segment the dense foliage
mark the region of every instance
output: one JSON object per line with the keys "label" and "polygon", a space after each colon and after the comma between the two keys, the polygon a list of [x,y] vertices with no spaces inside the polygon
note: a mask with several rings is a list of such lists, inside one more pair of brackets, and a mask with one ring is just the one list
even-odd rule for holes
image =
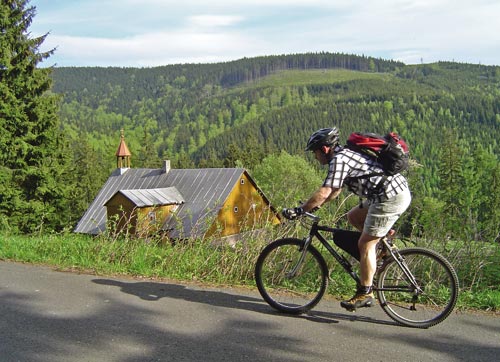
{"label": "dense foliage", "polygon": [[415,200],[402,223],[402,233],[425,237],[431,234],[461,240],[498,241],[500,220],[498,208],[500,181],[498,130],[500,123],[500,67],[445,62],[409,66],[399,62],[349,54],[316,53],[268,56],[215,64],[184,64],[150,68],[36,68],[39,62],[48,58],[51,52],[39,53],[38,49],[45,37],[31,39],[27,30],[35,13],[26,0],[2,2],[0,85],[2,89],[1,118],[0,212],[4,215],[2,227],[29,233],[43,225],[55,230],[74,225],[116,164],[115,153],[121,128],[125,130],[127,143],[133,154],[132,167],[156,167],[167,157],[174,167],[224,167],[243,166],[255,172],[256,179],[273,203],[279,204],[307,197],[306,187],[301,188],[303,195],[284,195],[284,189],[274,187],[280,164],[291,162],[287,155],[304,164],[305,179],[294,177],[289,183],[313,184],[321,177],[317,167],[303,151],[305,139],[317,128],[334,125],[340,128],[344,139],[353,131],[398,132],[410,143],[413,166],[409,173]]}
{"label": "dense foliage", "polygon": [[[116,165],[115,153],[122,128],[133,156],[132,167],[158,167],[163,159],[171,159],[173,167],[247,167],[275,207],[293,206],[321,183],[324,173],[303,150],[306,139],[317,128],[336,125],[345,139],[351,131],[399,132],[410,145],[413,164],[407,175],[413,192],[412,205],[399,224],[402,241],[430,247],[447,256],[459,272],[462,289],[469,291],[467,304],[496,309],[498,305],[500,198],[499,132],[500,120],[500,67],[445,62],[409,66],[398,62],[353,55],[328,53],[300,54],[262,57],[218,64],[176,65],[143,69],[131,68],[38,68],[39,64],[53,53],[38,51],[46,36],[31,38],[28,29],[36,12],[27,0],[8,0],[0,3],[0,226],[3,257],[29,261],[49,261],[54,254],[73,265],[87,265],[74,258],[98,257],[95,262],[107,265],[130,260],[132,273],[178,273],[178,263],[169,263],[164,245],[160,245],[149,255],[149,244],[133,239],[134,245],[104,238],[96,248],[94,240],[76,238],[76,242],[63,242],[58,238],[49,245],[44,238],[13,240],[12,234],[71,230]],[[254,263],[251,253],[244,253],[249,262],[241,263],[241,253],[231,249],[228,257],[214,253],[212,247],[195,248],[202,243],[192,240],[185,258],[187,275],[206,277],[204,269],[192,271],[192,267],[206,266],[210,273],[221,268],[223,260],[235,260],[245,267],[236,271],[236,280],[247,282]],[[345,219],[343,215],[358,200],[343,195],[319,212],[332,223]],[[210,257],[210,263],[196,262],[191,253],[200,251]],[[138,265],[134,247],[147,258]],[[174,265],[174,272],[163,270],[166,265]],[[179,254],[169,255],[179,261]]]}
{"label": "dense foliage", "polygon": [[[340,127],[344,140],[351,131],[398,131],[410,144],[414,165],[410,173],[415,201],[404,226],[407,232],[435,230],[439,233],[454,237],[491,241],[498,240],[500,217],[496,207],[499,193],[498,130],[500,123],[500,67],[447,63],[409,66],[395,62],[343,54],[320,53],[265,57],[218,64],[169,66],[146,69],[96,68],[55,68],[54,73],[54,91],[65,96],[60,112],[66,133],[77,141],[83,131],[89,146],[108,168],[103,170],[106,175],[114,166],[114,156],[120,128],[124,128],[135,167],[156,166],[162,158],[172,159],[174,167],[218,167],[239,165],[254,170],[267,155],[279,154],[282,150],[304,159],[303,144],[311,132],[318,128],[333,125]],[[273,175],[258,176],[258,182],[266,184]]]}
{"label": "dense foliage", "polygon": [[48,93],[52,81],[49,76],[50,69],[37,69],[37,63],[50,56],[51,51],[42,53],[38,51],[46,36],[31,39],[27,30],[34,15],[34,7],[27,7],[27,1],[17,0],[10,0],[1,2],[0,9],[0,174],[0,228],[24,232],[31,232],[44,226],[50,229],[62,228],[72,221],[68,216],[67,211],[69,204],[66,196],[70,186],[64,181],[71,154],[65,147],[65,141],[59,128],[57,96]]}

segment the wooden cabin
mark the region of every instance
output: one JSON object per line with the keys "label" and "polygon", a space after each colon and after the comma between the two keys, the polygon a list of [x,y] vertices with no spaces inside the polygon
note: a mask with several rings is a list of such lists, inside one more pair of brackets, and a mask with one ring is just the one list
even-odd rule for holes
{"label": "wooden cabin", "polygon": [[[254,230],[266,225],[280,223],[279,216],[266,197],[246,170],[238,168],[171,169],[169,161],[165,161],[161,169],[136,169],[128,167],[119,167],[110,176],[75,228],[75,232],[97,235],[105,231],[110,224],[140,237],[148,236],[160,232],[171,238],[222,236],[234,235],[244,231]],[[117,157],[123,157],[125,161],[119,159],[118,166],[130,165],[130,155],[122,134],[119,151],[126,149],[126,153],[117,152]],[[108,223],[112,219],[116,223]]]}

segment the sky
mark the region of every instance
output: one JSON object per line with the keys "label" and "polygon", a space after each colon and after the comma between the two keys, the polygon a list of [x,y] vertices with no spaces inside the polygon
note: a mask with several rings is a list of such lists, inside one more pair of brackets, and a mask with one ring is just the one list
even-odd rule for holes
{"label": "sky", "polygon": [[452,61],[475,64],[500,65],[500,1],[494,0],[216,0],[31,0],[29,4],[36,7],[36,14],[29,29],[33,37],[49,33],[40,51],[56,48],[55,54],[43,62],[42,66],[84,66],[149,67],[173,64],[226,62],[247,57],[318,52],[346,53],[400,61],[409,64],[431,63],[439,61]]}

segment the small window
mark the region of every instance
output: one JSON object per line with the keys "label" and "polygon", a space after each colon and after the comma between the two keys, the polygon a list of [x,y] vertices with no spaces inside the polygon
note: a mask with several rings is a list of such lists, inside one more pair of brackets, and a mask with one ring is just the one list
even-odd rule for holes
{"label": "small window", "polygon": [[152,223],[154,223],[156,220],[156,212],[152,211],[151,210],[148,214],[149,221]]}
{"label": "small window", "polygon": [[235,206],[233,210],[234,210],[234,213],[238,213],[239,210],[237,206]]}
{"label": "small window", "polygon": [[243,179],[241,179],[240,182],[241,185],[244,185],[245,184],[245,180]]}

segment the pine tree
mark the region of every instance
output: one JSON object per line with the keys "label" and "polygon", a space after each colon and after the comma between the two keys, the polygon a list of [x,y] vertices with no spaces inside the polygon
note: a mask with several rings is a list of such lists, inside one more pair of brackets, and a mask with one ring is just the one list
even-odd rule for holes
{"label": "pine tree", "polygon": [[137,167],[142,168],[160,168],[162,161],[158,156],[154,143],[153,144],[151,135],[145,127],[144,132],[144,136],[141,143],[143,145],[139,151],[138,158]]}
{"label": "pine tree", "polygon": [[76,220],[80,218],[94,199],[97,194],[109,175],[106,168],[100,167],[96,167],[96,165],[102,165],[103,161],[89,143],[87,135],[81,132],[77,140],[73,142],[71,147],[74,155],[74,161],[71,173],[73,179],[70,184],[74,185],[69,192],[69,199],[72,200],[72,206],[70,211],[72,220]]}
{"label": "pine tree", "polygon": [[457,233],[460,229],[462,215],[460,207],[459,198],[464,183],[462,174],[463,156],[456,133],[451,130],[444,130],[443,135],[443,143],[439,160],[440,194],[440,199],[444,202],[446,209],[446,221],[448,231]]}
{"label": "pine tree", "polygon": [[41,228],[56,229],[63,228],[68,220],[64,219],[66,204],[65,190],[68,160],[64,139],[60,133],[57,114],[58,98],[48,92],[51,85],[50,68],[37,68],[38,63],[48,58],[54,51],[42,52],[38,50],[48,34],[32,39],[28,30],[35,14],[35,8],[29,5],[29,0],[5,0],[0,3],[0,186],[0,217],[3,221],[1,227],[14,231],[31,232]]}

